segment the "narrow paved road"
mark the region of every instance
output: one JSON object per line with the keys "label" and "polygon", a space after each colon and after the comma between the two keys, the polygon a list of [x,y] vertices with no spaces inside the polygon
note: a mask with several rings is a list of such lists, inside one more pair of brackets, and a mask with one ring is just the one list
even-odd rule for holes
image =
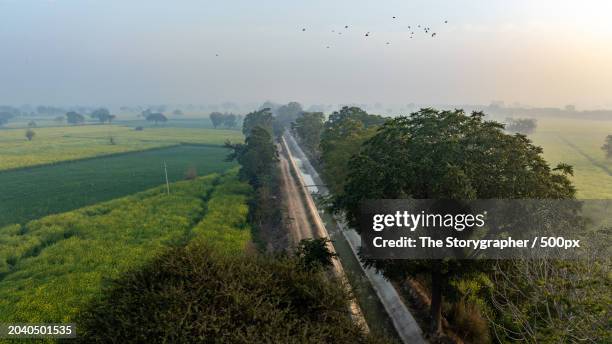
{"label": "narrow paved road", "polygon": [[[388,314],[398,334],[404,343],[426,343],[423,337],[422,332],[418,324],[391,283],[373,269],[360,265]],[[301,174],[309,175],[308,179],[310,179],[317,185],[318,193],[324,196],[328,195],[329,193],[322,180],[303,152],[294,138],[288,131],[283,137],[283,141],[286,145],[287,155],[290,160],[300,159]],[[354,255],[359,259],[358,254],[358,250],[361,245],[361,239],[356,231],[345,226],[342,221],[338,221],[339,228],[351,247]]]}

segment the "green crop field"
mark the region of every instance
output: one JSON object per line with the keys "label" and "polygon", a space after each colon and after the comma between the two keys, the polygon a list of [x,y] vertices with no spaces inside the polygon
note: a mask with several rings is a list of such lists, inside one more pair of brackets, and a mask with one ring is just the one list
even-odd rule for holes
{"label": "green crop field", "polygon": [[227,139],[235,142],[244,140],[242,134],[239,130],[218,130],[199,127],[191,128],[174,128],[170,127],[146,128],[142,131],[136,131],[129,127],[116,125],[87,125],[85,126],[73,126],[34,128],[36,134],[33,140],[29,141],[25,138],[23,129],[0,129],[0,171],[54,163],[125,152],[144,150],[187,143],[211,145],[222,145]]}
{"label": "green crop field", "polygon": [[238,181],[235,171],[222,176],[212,175],[189,181],[176,182],[171,185],[171,194],[167,195],[163,186],[133,195],[69,212],[50,216],[21,225],[11,225],[0,228],[0,322],[69,322],[82,307],[98,297],[105,281],[115,278],[127,270],[137,268],[150,259],[164,251],[165,247],[203,240],[228,252],[235,250],[244,250],[251,239],[250,229],[246,221],[247,203],[251,190],[248,184]]}
{"label": "green crop field", "polygon": [[603,144],[606,136],[612,134],[612,121],[604,121],[569,119],[540,119],[538,123],[537,131],[529,137],[537,144],[543,147],[545,159],[553,165],[562,162],[568,163],[574,167],[574,175],[572,179],[578,190],[578,197],[585,199],[612,199],[612,160],[606,159],[604,153],[600,148]]}
{"label": "green crop field", "polygon": [[174,147],[110,156],[18,170],[0,172],[0,226],[13,223],[21,223],[55,213],[67,211],[141,191],[165,183],[163,161],[167,164],[168,177],[171,182],[184,179],[186,170],[193,168],[200,175],[225,171],[236,164],[224,161],[229,151],[223,147],[182,145]]}

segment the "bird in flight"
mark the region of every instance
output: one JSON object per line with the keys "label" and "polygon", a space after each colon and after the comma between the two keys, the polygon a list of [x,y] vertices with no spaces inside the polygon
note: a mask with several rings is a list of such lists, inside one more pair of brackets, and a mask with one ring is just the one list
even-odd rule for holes
{"label": "bird in flight", "polygon": [[345,29],[348,29],[350,27],[347,25],[345,25]]}
{"label": "bird in flight", "polygon": [[303,33],[305,30],[306,32],[306,28],[302,28]]}

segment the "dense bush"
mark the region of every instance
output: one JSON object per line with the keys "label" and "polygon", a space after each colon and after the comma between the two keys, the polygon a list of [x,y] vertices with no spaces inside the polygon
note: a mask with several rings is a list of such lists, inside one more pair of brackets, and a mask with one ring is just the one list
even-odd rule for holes
{"label": "dense bush", "polygon": [[79,316],[79,341],[83,343],[106,343],[110,342],[133,343],[193,343],[197,342],[224,343],[354,343],[379,342],[383,340],[368,337],[351,320],[347,304],[347,294],[336,280],[329,280],[323,272],[314,272],[303,269],[294,258],[265,256],[254,254],[230,254],[201,245],[194,245],[186,248],[174,249],[141,269],[130,272],[107,288],[101,301],[94,304]]}

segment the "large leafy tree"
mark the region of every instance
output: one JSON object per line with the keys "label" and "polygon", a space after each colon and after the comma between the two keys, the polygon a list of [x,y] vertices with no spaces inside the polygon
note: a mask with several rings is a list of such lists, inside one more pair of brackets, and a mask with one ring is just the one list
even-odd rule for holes
{"label": "large leafy tree", "polygon": [[242,130],[245,136],[250,136],[251,132],[255,127],[259,127],[267,131],[271,136],[273,132],[273,126],[274,118],[269,108],[265,108],[260,110],[252,112],[247,114],[243,122],[243,126]]}
{"label": "large leafy tree", "polygon": [[256,126],[247,137],[244,144],[235,144],[227,143],[226,146],[234,151],[228,156],[228,160],[236,160],[241,166],[240,174],[242,178],[248,180],[250,184],[257,188],[268,182],[272,176],[274,167],[278,160],[278,155],[271,134],[264,128]]}
{"label": "large leafy tree", "polygon": [[508,132],[515,133],[519,133],[523,134],[528,135],[532,134],[535,130],[537,126],[537,122],[536,119],[530,118],[518,118],[516,119],[510,118],[507,119],[506,129]]}
{"label": "large leafy tree", "polygon": [[301,104],[297,102],[292,102],[278,107],[274,112],[275,116],[274,129],[277,135],[281,134],[285,128],[289,128],[292,122],[294,122],[303,111]]}
{"label": "large leafy tree", "polygon": [[[391,119],[381,126],[375,135],[364,143],[361,149],[349,162],[347,178],[343,193],[337,199],[337,205],[345,211],[349,221],[356,229],[359,218],[359,204],[365,199],[390,199],[405,198],[428,199],[455,199],[460,200],[481,199],[550,198],[555,199],[574,198],[575,190],[567,176],[572,173],[571,167],[562,164],[552,169],[542,157],[542,149],[532,144],[525,136],[520,134],[510,135],[505,133],[503,124],[484,120],[484,114],[477,111],[468,116],[461,110],[439,112],[432,109],[424,109],[407,117]],[[442,295],[454,291],[454,282],[490,268],[488,262],[427,260],[410,261],[402,260],[371,260],[367,262],[383,272],[389,278],[403,281],[407,277],[425,273],[431,275],[431,306],[432,332],[439,333],[441,329],[441,317]]]}
{"label": "large leafy tree", "polygon": [[235,114],[231,113],[227,114],[225,114],[223,120],[223,125],[228,128],[233,128],[237,126],[237,117]]}
{"label": "large leafy tree", "polygon": [[108,109],[104,108],[100,108],[95,110],[90,114],[92,118],[96,119],[102,123],[106,123],[108,121],[109,125],[116,116],[115,115],[111,115]]}
{"label": "large leafy tree", "polygon": [[85,120],[84,116],[76,112],[72,111],[69,112],[65,114],[68,123],[76,125],[77,124],[83,123]]}
{"label": "large leafy tree", "polygon": [[318,156],[320,139],[324,124],[325,118],[324,114],[320,112],[303,112],[295,121],[293,127],[300,138],[306,149],[311,155],[316,157]]}
{"label": "large leafy tree", "polygon": [[342,193],[344,184],[348,170],[348,162],[351,156],[357,153],[361,144],[375,133],[377,126],[385,122],[386,119],[380,116],[372,115],[357,107],[343,107],[342,109],[331,114],[327,122],[325,123],[320,142],[321,158],[323,162],[323,175],[330,189],[336,194]]}
{"label": "large leafy tree", "polygon": [[218,112],[212,112],[209,116],[214,128],[216,128],[222,125],[224,120],[223,118],[224,116],[222,113]]}
{"label": "large leafy tree", "polygon": [[146,120],[154,122],[156,126],[159,122],[167,122],[168,119],[167,118],[164,114],[160,113],[148,113],[150,114],[146,115]]}

